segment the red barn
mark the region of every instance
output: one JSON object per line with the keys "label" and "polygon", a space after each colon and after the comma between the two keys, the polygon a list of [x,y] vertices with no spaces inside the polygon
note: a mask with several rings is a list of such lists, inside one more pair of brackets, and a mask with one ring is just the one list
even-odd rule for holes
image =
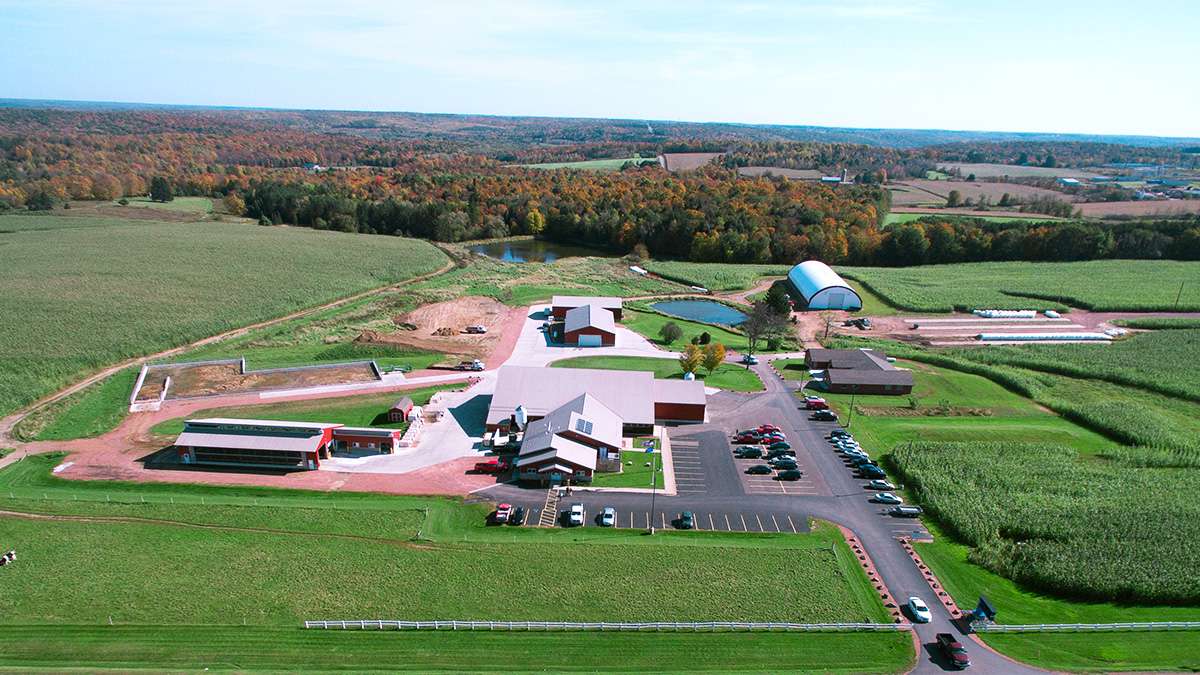
{"label": "red barn", "polygon": [[565,343],[580,346],[615,346],[615,323],[612,313],[598,305],[588,304],[568,310],[565,314],[565,323],[563,337]]}

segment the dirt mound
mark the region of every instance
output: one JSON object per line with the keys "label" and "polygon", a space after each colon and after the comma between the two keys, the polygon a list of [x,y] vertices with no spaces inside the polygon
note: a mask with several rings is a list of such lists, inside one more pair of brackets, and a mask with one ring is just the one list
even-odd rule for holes
{"label": "dirt mound", "polygon": [[[388,344],[479,358],[486,356],[500,339],[504,323],[511,309],[492,298],[469,296],[453,300],[424,305],[407,313],[393,317],[392,322],[400,330],[390,333],[364,331],[356,338],[356,342]],[[464,332],[468,325],[482,325],[488,332],[481,334]]]}

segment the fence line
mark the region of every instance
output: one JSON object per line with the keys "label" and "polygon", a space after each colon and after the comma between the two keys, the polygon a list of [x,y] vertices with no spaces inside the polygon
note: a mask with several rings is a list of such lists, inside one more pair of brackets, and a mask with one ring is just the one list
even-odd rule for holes
{"label": "fence line", "polygon": [[1030,624],[1018,625],[996,624],[977,624],[973,629],[977,632],[1100,632],[1133,631],[1192,630],[1200,630],[1200,621],[1174,621],[1170,622],[1135,622],[1092,624],[1083,623],[1067,624]]}
{"label": "fence line", "polygon": [[415,630],[564,631],[611,631],[618,632],[655,631],[690,632],[769,631],[800,632],[865,631],[897,631],[910,629],[909,624],[891,623],[822,623],[814,624],[774,622],[584,622],[534,621],[469,621],[447,620],[415,621],[395,620],[306,620],[303,625],[306,629]]}

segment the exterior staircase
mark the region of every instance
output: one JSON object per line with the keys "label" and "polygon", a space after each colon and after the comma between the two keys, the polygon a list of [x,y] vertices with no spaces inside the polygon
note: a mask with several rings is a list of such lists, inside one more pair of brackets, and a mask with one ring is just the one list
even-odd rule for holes
{"label": "exterior staircase", "polygon": [[543,508],[539,514],[538,527],[554,527],[558,514],[558,503],[561,490],[550,488],[547,493]]}

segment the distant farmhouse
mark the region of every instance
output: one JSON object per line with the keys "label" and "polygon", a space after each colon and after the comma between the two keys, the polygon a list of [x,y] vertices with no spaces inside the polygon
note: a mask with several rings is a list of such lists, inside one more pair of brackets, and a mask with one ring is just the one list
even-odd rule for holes
{"label": "distant farmhouse", "polygon": [[871,349],[810,349],[805,352],[805,363],[810,370],[823,371],[821,378],[827,391],[834,393],[880,394],[887,395],[905,395],[912,392],[913,378],[911,371],[895,367],[883,354]]}
{"label": "distant farmhouse", "polygon": [[817,261],[807,261],[794,266],[788,273],[788,282],[791,290],[801,298],[808,309],[826,309],[857,310],[862,308],[862,300],[855,290],[841,277],[824,263]]}

